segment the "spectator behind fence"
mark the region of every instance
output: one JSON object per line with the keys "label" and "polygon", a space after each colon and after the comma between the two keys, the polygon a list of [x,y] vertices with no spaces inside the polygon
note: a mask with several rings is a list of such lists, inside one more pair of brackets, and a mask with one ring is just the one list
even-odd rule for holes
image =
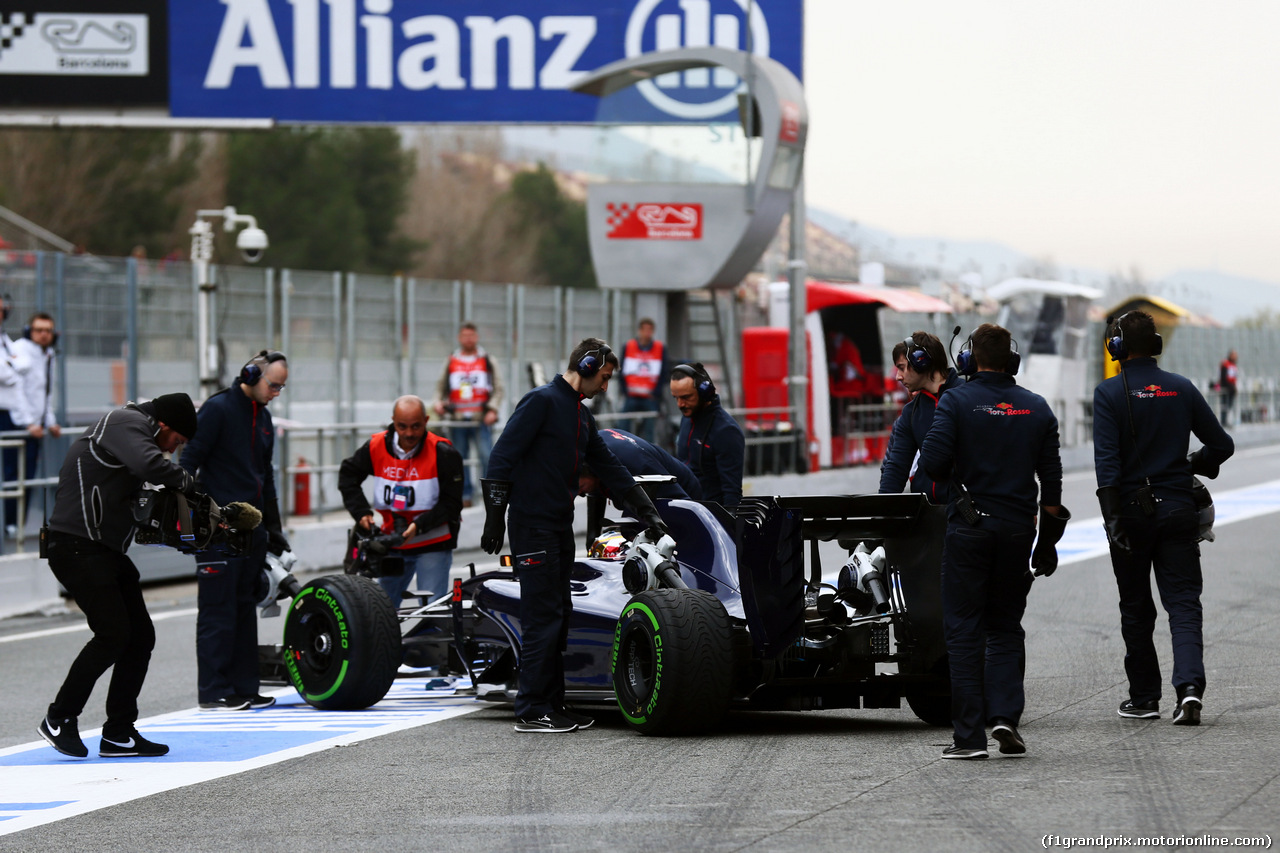
{"label": "spectator behind fence", "polygon": [[[25,407],[23,392],[23,383],[32,366],[31,361],[8,335],[4,328],[4,323],[10,315],[11,307],[7,297],[1,297],[0,302],[0,433],[22,429]],[[18,449],[6,447],[0,452],[5,488],[12,488],[18,477]],[[17,500],[10,498],[4,501],[5,534],[10,537],[17,537]]]}
{"label": "spectator behind fence", "polygon": [[1219,385],[1221,410],[1220,422],[1223,427],[1231,426],[1231,418],[1237,395],[1239,375],[1238,364],[1238,358],[1236,350],[1232,349],[1220,365],[1218,385]]}
{"label": "spectator behind fence", "polygon": [[488,354],[478,346],[478,332],[475,323],[464,322],[458,332],[459,348],[452,353],[437,384],[433,408],[437,415],[466,423],[449,429],[449,439],[464,460],[463,507],[472,506],[473,480],[470,467],[466,465],[473,440],[478,454],[481,473],[487,469],[493,444],[492,429],[497,420],[503,393],[503,383]]}
{"label": "spectator behind fence", "polygon": [[[636,337],[628,340],[625,346],[619,374],[625,398],[622,413],[643,412],[659,413],[660,399],[659,389],[667,370],[664,344],[654,338],[655,323],[651,318],[646,317],[639,320]],[[654,442],[656,417],[643,419],[631,419],[620,421],[621,428],[637,435],[648,442]]]}
{"label": "spectator behind fence", "polygon": [[[31,362],[31,368],[22,379],[23,412],[21,425],[25,426],[28,433],[25,449],[26,478],[31,479],[37,475],[37,467],[46,433],[54,438],[60,437],[62,430],[55,417],[52,401],[52,384],[54,363],[57,353],[55,348],[58,338],[53,317],[42,311],[31,316],[21,338],[13,343]],[[33,492],[29,489],[26,493],[26,507],[30,507]]]}
{"label": "spectator behind fence", "polygon": [[[398,607],[412,578],[417,577],[417,589],[439,596],[448,591],[448,580],[461,519],[462,458],[448,440],[427,431],[428,417],[426,403],[416,396],[404,396],[395,401],[390,427],[375,434],[340,464],[338,487],[347,510],[363,531],[374,531],[373,508],[382,515],[381,533],[400,533],[405,539],[394,551],[404,559],[403,575],[377,578],[394,607]],[[372,508],[363,489],[364,480],[374,477],[374,498]]]}

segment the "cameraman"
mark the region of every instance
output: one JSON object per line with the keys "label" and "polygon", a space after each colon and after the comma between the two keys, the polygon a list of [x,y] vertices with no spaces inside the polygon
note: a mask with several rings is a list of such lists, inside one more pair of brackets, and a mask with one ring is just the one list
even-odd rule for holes
{"label": "cameraman", "polygon": [[403,575],[376,578],[396,608],[416,572],[418,588],[440,596],[448,591],[449,574],[460,525],[462,505],[463,462],[460,453],[445,439],[427,431],[428,416],[425,401],[415,396],[402,396],[394,402],[391,427],[374,435],[340,464],[338,485],[345,507],[363,531],[374,532],[372,510],[362,487],[368,477],[375,477],[373,506],[382,514],[382,534],[400,533],[404,541],[394,551],[405,560]]}
{"label": "cameraman", "polygon": [[126,554],[135,530],[131,506],[133,495],[147,482],[193,495],[195,479],[187,472],[164,457],[196,434],[197,420],[193,404],[186,394],[174,393],[112,411],[73,443],[61,468],[53,510],[48,522],[47,555],[51,570],[84,613],[94,635],[77,656],[37,732],[58,751],[74,757],[87,757],[88,751],[79,737],[77,721],[100,675],[114,665],[106,700],[107,719],[103,726],[99,755],[106,757],[152,757],[167,754],[168,747],[145,739],[133,727],[138,717],[137,698],[144,682],[156,635],[142,595],[138,571]]}
{"label": "cameraman", "polygon": [[179,463],[197,476],[212,499],[220,505],[243,501],[262,511],[263,524],[252,531],[251,547],[241,556],[229,557],[224,553],[209,551],[197,555],[198,609],[196,639],[199,704],[203,710],[238,710],[270,707],[276,700],[259,694],[256,603],[267,551],[280,555],[290,547],[283,534],[272,461],[275,432],[267,405],[283,391],[288,377],[288,361],[283,353],[263,350],[243,366],[234,384],[206,400],[199,409],[200,437],[186,446]]}

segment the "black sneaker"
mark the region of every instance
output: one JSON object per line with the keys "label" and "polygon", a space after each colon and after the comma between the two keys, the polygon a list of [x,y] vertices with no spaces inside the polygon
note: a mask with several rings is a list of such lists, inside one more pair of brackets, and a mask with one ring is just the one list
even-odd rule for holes
{"label": "black sneaker", "polygon": [[1174,725],[1196,726],[1200,725],[1200,717],[1203,704],[1199,688],[1193,685],[1188,685],[1179,690],[1180,696],[1178,705],[1172,721]]}
{"label": "black sneaker", "polygon": [[250,709],[264,709],[272,706],[277,703],[275,697],[269,697],[258,694],[251,697],[247,697]]}
{"label": "black sneaker", "polygon": [[45,716],[37,728],[38,734],[60,753],[73,757],[82,758],[88,757],[88,750],[82,742],[78,733],[77,719],[73,717],[55,720]]}
{"label": "black sneaker", "polygon": [[517,718],[514,731],[522,733],[533,733],[537,732],[550,733],[567,733],[579,729],[576,723],[557,712],[553,712],[537,717]]}
{"label": "black sneaker", "polygon": [[1015,725],[1006,719],[999,719],[994,722],[991,735],[1000,743],[1000,750],[1001,754],[1017,755],[1026,753],[1027,749],[1025,742],[1021,737]]}
{"label": "black sneaker", "polygon": [[251,704],[251,700],[247,698],[235,695],[231,695],[212,701],[203,701],[199,703],[200,710],[224,711],[225,710],[244,710],[250,708]]}
{"label": "black sneaker", "polygon": [[1158,706],[1158,700],[1151,700],[1141,703],[1136,703],[1131,700],[1126,700],[1119,705],[1118,713],[1121,717],[1133,719],[1156,719],[1160,717]]}
{"label": "black sneaker", "polygon": [[941,756],[944,759],[975,760],[987,760],[989,756],[986,748],[965,748],[957,746],[953,744],[945,749]]}
{"label": "black sneaker", "polygon": [[152,742],[140,735],[135,729],[131,729],[125,737],[115,736],[110,738],[104,734],[101,739],[99,752],[100,756],[105,758],[124,757],[157,757],[165,755],[169,752],[169,746]]}
{"label": "black sneaker", "polygon": [[591,727],[595,721],[592,717],[577,713],[567,708],[560,709],[559,715],[577,725],[578,730],[585,730]]}

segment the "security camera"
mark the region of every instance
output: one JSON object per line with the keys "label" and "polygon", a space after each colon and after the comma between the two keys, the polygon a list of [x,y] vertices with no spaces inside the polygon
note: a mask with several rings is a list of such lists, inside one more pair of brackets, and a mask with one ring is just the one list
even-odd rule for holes
{"label": "security camera", "polygon": [[239,232],[236,241],[236,245],[245,261],[249,263],[257,263],[262,257],[269,244],[267,235],[262,229],[255,227],[247,227]]}

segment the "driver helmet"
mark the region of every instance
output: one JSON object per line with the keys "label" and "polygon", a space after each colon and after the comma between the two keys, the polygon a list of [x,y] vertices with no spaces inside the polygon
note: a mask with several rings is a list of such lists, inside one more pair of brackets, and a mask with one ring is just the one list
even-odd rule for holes
{"label": "driver helmet", "polygon": [[593,541],[588,550],[588,556],[593,558],[611,560],[622,559],[625,555],[626,539],[620,532],[612,531],[601,534]]}

